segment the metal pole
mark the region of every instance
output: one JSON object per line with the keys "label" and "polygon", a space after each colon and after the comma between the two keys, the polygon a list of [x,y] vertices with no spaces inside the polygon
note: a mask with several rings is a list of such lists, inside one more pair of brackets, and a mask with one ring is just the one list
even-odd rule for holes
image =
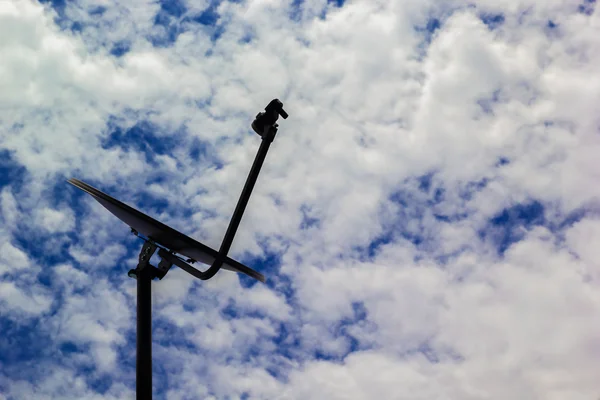
{"label": "metal pole", "polygon": [[151,317],[151,283],[153,276],[153,271],[149,264],[146,265],[139,269],[137,275],[137,348],[136,371],[136,400],[152,400],[152,334],[151,330],[152,326]]}

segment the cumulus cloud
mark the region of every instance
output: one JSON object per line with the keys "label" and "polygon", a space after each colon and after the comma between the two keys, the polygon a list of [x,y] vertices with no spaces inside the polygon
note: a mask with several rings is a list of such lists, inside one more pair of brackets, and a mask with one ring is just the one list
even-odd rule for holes
{"label": "cumulus cloud", "polygon": [[[289,114],[275,139],[232,248],[232,256],[266,273],[266,286],[225,271],[208,282],[197,282],[176,267],[161,281],[154,282],[155,394],[160,398],[277,398],[590,399],[600,393],[595,365],[600,347],[594,332],[599,323],[598,270],[598,177],[600,80],[598,76],[600,24],[595,2],[507,0],[488,2],[388,0],[322,1],[117,1],[34,2],[9,0],[0,4],[0,168],[0,290],[1,326],[8,329],[0,348],[13,349],[1,358],[0,388],[10,398],[133,398],[135,282],[125,275],[136,263],[141,243],[117,220],[90,198],[65,184],[65,178],[75,176],[213,247],[219,245],[260,141],[247,125],[268,101],[279,96]],[[33,343],[45,344],[43,350],[28,353],[14,348],[34,348]]]}
{"label": "cumulus cloud", "polygon": [[74,218],[70,210],[61,211],[48,208],[37,210],[36,216],[38,221],[38,225],[41,225],[46,230],[51,233],[66,232],[73,230],[75,226],[74,222]]}
{"label": "cumulus cloud", "polygon": [[24,288],[19,288],[12,282],[2,282],[0,285],[0,298],[3,302],[4,308],[13,311],[26,313],[26,315],[39,314],[45,311],[50,307],[51,297],[42,293],[38,293],[32,292]]}

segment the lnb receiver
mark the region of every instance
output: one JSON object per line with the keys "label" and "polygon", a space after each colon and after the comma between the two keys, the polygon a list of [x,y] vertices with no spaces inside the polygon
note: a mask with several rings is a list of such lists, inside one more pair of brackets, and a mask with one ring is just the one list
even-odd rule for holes
{"label": "lnb receiver", "polygon": [[278,99],[274,99],[265,107],[265,111],[258,113],[255,119],[251,124],[252,128],[256,133],[262,137],[264,134],[269,132],[271,128],[276,128],[277,126],[276,122],[280,116],[284,119],[288,119],[288,115],[283,108],[283,103]]}

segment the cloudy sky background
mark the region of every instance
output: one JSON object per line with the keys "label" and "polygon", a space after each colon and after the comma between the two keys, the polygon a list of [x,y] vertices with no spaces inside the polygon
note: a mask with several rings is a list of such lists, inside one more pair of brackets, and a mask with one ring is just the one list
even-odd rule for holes
{"label": "cloudy sky background", "polygon": [[274,97],[280,97],[291,117],[280,126],[230,254],[268,276],[266,285],[224,270],[204,283],[175,268],[153,287],[154,347],[154,391],[156,399],[598,399],[600,395],[600,112],[600,12],[594,0],[451,0],[238,0],[51,0],[1,0],[0,17],[0,399],[130,399],[135,397],[135,281],[125,275],[136,263],[141,243],[125,226],[93,200],[64,181],[77,177],[217,249],[261,139],[248,127],[254,116]]}

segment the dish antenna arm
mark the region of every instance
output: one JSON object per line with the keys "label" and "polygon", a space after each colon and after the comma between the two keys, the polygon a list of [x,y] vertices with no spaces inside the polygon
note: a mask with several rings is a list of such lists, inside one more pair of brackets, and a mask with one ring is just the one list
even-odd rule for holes
{"label": "dish antenna arm", "polygon": [[[201,272],[194,268],[186,264],[186,267],[182,267],[179,263],[174,263],[191,274],[203,280],[211,279],[221,268],[227,256],[247,205],[270,146],[276,135],[278,126],[276,122],[280,114],[285,120],[289,116],[283,109],[283,103],[277,99],[273,99],[265,108],[265,111],[258,114],[251,125],[254,131],[261,136],[262,140],[250,171],[235,209],[220,247],[217,257],[207,271]],[[190,272],[194,270],[197,272]]]}

